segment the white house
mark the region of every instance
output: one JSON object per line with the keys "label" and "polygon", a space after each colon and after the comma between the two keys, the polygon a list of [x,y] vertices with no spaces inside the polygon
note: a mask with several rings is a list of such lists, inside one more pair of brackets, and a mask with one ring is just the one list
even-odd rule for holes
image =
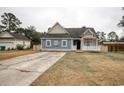
{"label": "white house", "polygon": [[14,49],[16,49],[18,44],[20,44],[24,46],[24,49],[29,48],[30,48],[31,44],[31,40],[24,36],[25,35],[15,33],[5,32],[1,32],[0,35],[0,50]]}

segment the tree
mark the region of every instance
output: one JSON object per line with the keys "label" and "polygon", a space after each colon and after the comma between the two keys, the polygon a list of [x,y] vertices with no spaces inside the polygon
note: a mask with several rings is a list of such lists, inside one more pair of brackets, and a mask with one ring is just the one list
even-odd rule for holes
{"label": "tree", "polygon": [[16,33],[20,33],[23,34],[30,39],[32,39],[34,31],[35,32],[37,32],[33,30],[28,27],[26,28],[18,28],[16,29]]}
{"label": "tree", "polygon": [[108,36],[108,40],[111,41],[118,41],[118,34],[117,36],[116,32],[113,31],[109,33]]}
{"label": "tree", "polygon": [[14,31],[17,33],[25,33],[25,28],[18,28]]}
{"label": "tree", "polygon": [[41,36],[42,33],[36,31],[36,28],[34,26],[31,26],[27,27],[27,30],[30,31],[29,35],[31,39],[33,44],[40,44],[40,40]]}
{"label": "tree", "polygon": [[40,40],[41,36],[42,33],[38,32],[34,32],[32,39],[33,44],[40,44],[41,42],[41,38]]}
{"label": "tree", "polygon": [[31,39],[33,45],[34,44],[40,44],[40,40],[42,33],[36,31],[36,28],[34,26],[30,26],[26,28],[18,28],[16,31],[16,33],[20,33],[23,34],[30,39]]}
{"label": "tree", "polygon": [[118,24],[116,24],[120,27],[124,27],[124,16],[122,16],[122,18]]}
{"label": "tree", "polygon": [[14,31],[21,25],[19,24],[23,24],[22,23],[14,14],[10,13],[5,13],[1,16],[2,20],[1,21],[2,25],[0,25],[4,31],[9,31],[7,32]]}
{"label": "tree", "polygon": [[2,27],[0,25],[0,32],[2,32]]}
{"label": "tree", "polygon": [[106,40],[105,35],[107,35],[103,32],[99,32],[98,30],[97,35],[98,39],[100,43],[101,43]]}
{"label": "tree", "polygon": [[120,41],[124,42],[124,36],[122,37],[121,37],[119,41]]}
{"label": "tree", "polygon": [[[120,27],[124,27],[124,16],[122,16],[122,18],[118,24],[116,24]],[[123,34],[122,39],[124,36],[124,31],[123,29]],[[124,7],[122,9],[124,12]]]}
{"label": "tree", "polygon": [[[122,18],[118,24],[116,24],[120,27],[124,27],[124,16],[122,16]],[[124,7],[121,9],[124,10]]]}
{"label": "tree", "polygon": [[36,30],[35,26],[30,26],[26,28],[32,32],[36,32]]}

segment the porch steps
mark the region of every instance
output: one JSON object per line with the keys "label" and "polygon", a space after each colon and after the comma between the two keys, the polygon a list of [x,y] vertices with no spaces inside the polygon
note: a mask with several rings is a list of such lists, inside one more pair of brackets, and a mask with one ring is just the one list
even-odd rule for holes
{"label": "porch steps", "polygon": [[74,52],[80,53],[84,51],[81,50],[77,50]]}

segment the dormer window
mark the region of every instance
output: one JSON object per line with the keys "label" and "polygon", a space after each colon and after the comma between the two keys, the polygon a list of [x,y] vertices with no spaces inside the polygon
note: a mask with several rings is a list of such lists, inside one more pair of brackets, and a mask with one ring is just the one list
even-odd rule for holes
{"label": "dormer window", "polygon": [[89,30],[88,30],[84,32],[84,36],[93,36],[93,33]]}

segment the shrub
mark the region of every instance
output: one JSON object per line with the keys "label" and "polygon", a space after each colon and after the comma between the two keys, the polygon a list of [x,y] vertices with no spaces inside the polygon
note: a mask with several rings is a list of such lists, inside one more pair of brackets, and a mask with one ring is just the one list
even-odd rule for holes
{"label": "shrub", "polygon": [[10,49],[13,50],[14,50],[14,48]]}
{"label": "shrub", "polygon": [[17,50],[23,50],[24,46],[20,44],[17,44]]}
{"label": "shrub", "polygon": [[7,51],[8,49],[8,51],[12,49],[8,48]]}

